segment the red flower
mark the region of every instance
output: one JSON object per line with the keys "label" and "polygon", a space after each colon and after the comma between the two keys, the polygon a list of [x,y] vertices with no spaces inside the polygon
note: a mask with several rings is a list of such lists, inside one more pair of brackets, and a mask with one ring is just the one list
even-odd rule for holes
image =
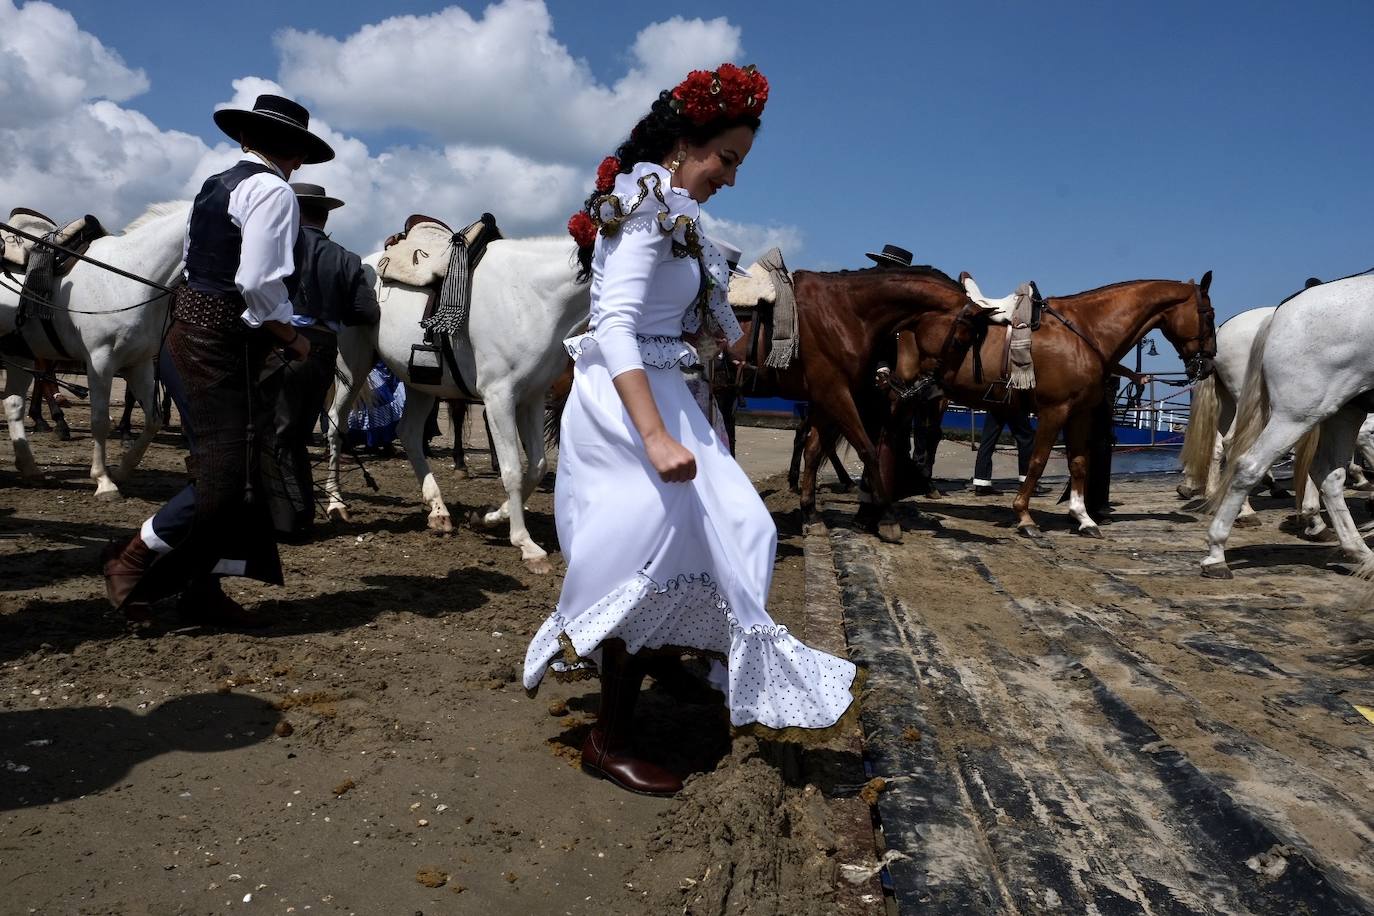
{"label": "red flower", "polygon": [[580,248],[588,247],[594,244],[596,235],[596,226],[590,216],[584,211],[579,211],[570,218],[568,225],[569,233]]}
{"label": "red flower", "polygon": [[672,91],[679,113],[694,123],[700,125],[722,116],[734,118],[744,115],[760,116],[768,98],[769,88],[766,78],[752,65],[743,68],[725,62],[715,71],[693,71]]}
{"label": "red flower", "polygon": [[613,156],[608,156],[599,165],[596,174],[595,191],[602,193],[609,192],[613,187],[621,166],[619,159]]}

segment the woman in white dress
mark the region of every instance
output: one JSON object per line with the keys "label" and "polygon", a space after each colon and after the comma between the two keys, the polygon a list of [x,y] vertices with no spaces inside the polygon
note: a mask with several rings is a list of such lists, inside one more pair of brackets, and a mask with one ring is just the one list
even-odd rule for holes
{"label": "woman in white dress", "polygon": [[727,302],[728,270],[723,257],[698,229],[699,206],[723,186],[731,186],[752,145],[769,87],[757,70],[724,64],[715,71],[695,71],[675,89],[663,92],[620,149],[599,168],[596,190],[569,224],[591,283],[590,330],[565,344],[575,363],[573,388],[562,419],[555,501],[556,523],[567,570],[558,606],[532,640],[525,659],[524,685],[533,691],[548,669],[561,677],[600,675],[601,697],[598,719],[582,747],[582,767],[631,791],[665,796],[681,789],[679,777],[633,754],[631,724],[647,653],[662,649],[705,653],[725,663],[724,691],[733,726],[824,728],[835,724],[851,703],[855,668],[850,662],[810,649],[773,622],[766,610],[776,547],[776,528],[764,504],[688,390],[680,367],[697,363],[697,352],[684,338],[707,332],[736,345],[741,335]]}

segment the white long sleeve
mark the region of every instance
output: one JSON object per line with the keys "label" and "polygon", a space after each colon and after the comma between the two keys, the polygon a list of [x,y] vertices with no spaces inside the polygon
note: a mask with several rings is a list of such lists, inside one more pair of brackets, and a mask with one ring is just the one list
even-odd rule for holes
{"label": "white long sleeve", "polygon": [[595,338],[612,377],[630,370],[644,368],[638,337],[643,311],[654,271],[668,253],[672,237],[660,231],[652,214],[642,214],[626,220],[614,237],[604,240],[605,258],[599,285],[599,297],[595,311]]}
{"label": "white long sleeve", "polygon": [[299,208],[294,194],[288,184],[276,173],[258,173],[245,179],[231,192],[227,213],[243,234],[240,261],[234,280],[247,305],[241,317],[250,327],[258,327],[265,321],[291,321],[293,311],[284,281],[294,270],[294,246],[299,227]]}

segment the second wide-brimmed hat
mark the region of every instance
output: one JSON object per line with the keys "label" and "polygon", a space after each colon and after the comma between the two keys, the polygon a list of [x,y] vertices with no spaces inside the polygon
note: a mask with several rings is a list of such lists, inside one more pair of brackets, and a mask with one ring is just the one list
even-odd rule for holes
{"label": "second wide-brimmed hat", "polygon": [[303,205],[329,210],[336,209],[345,205],[344,201],[327,195],[323,186],[311,183],[297,182],[289,184],[299,202]]}
{"label": "second wide-brimmed hat", "polygon": [[305,164],[315,164],[332,160],[335,154],[332,148],[322,139],[309,131],[309,111],[292,100],[272,94],[260,94],[251,110],[227,108],[216,110],[213,115],[215,123],[233,140],[242,143],[242,135],[246,130],[258,137],[278,137],[292,144],[305,155]]}
{"label": "second wide-brimmed hat", "polygon": [[880,253],[869,252],[865,255],[879,265],[893,265],[907,267],[912,266],[912,253],[904,248],[890,244],[884,246]]}

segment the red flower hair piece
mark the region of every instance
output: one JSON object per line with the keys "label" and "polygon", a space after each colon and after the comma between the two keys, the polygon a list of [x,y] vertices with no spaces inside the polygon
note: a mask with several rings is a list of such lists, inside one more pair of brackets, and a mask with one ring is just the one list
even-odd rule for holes
{"label": "red flower hair piece", "polygon": [[746,115],[761,116],[769,94],[769,83],[753,64],[742,68],[730,63],[724,63],[715,71],[696,70],[689,73],[686,79],[672,90],[675,109],[694,124],[703,125],[719,117],[735,118]]}
{"label": "red flower hair piece", "polygon": [[579,211],[570,218],[568,225],[568,231],[580,249],[594,245],[596,234],[596,225],[588,214],[584,211]]}
{"label": "red flower hair piece", "polygon": [[600,193],[606,193],[612,190],[617,176],[620,172],[621,164],[619,159],[613,156],[608,156],[599,165],[596,174],[595,190]]}

